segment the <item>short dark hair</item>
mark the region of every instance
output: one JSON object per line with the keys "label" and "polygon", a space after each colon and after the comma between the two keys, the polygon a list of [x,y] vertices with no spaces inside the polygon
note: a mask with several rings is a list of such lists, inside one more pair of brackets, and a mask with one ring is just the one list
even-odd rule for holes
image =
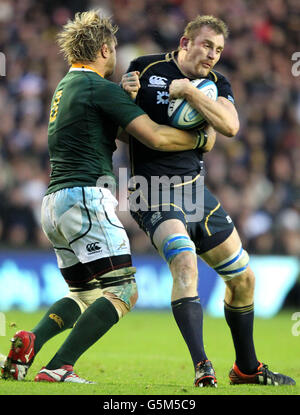
{"label": "short dark hair", "polygon": [[198,15],[195,19],[189,22],[185,28],[183,35],[192,40],[194,40],[198,33],[201,28],[205,26],[208,26],[218,34],[222,34],[224,37],[224,39],[227,39],[229,32],[228,27],[225,22],[218,18],[210,15]]}

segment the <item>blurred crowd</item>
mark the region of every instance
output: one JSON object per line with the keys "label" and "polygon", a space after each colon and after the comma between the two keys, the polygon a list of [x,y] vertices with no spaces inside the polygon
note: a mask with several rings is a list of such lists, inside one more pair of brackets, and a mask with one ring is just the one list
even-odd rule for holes
{"label": "blurred crowd", "polygon": [[[199,14],[212,14],[225,20],[231,32],[217,70],[225,74],[231,81],[241,124],[237,137],[231,139],[218,135],[213,151],[205,156],[207,185],[219,199],[234,221],[248,252],[258,254],[300,255],[300,146],[300,76],[292,75],[292,55],[300,48],[300,0],[134,0],[72,1],[0,0],[0,50],[6,57],[6,75],[0,77],[0,240],[2,247],[51,249],[40,227],[40,205],[49,181],[49,165],[47,145],[47,128],[50,103],[54,89],[68,69],[55,43],[55,35],[62,25],[78,11],[99,7],[119,26],[117,68],[111,80],[119,82],[131,59],[140,55],[175,50],[187,22]],[[154,251],[147,238],[127,212],[119,212],[120,217],[130,236],[133,253],[150,253]],[[116,175],[119,168],[128,166],[127,146],[120,143],[114,157]]]}

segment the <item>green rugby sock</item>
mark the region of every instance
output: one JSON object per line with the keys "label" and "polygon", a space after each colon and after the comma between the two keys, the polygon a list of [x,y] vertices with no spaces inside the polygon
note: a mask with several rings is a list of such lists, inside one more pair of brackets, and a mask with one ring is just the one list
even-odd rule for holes
{"label": "green rugby sock", "polygon": [[46,368],[51,370],[56,369],[64,365],[74,365],[77,359],[90,347],[106,333],[119,319],[117,311],[111,302],[104,297],[101,297],[96,300],[80,317],[69,335],[52,360],[48,364]]}
{"label": "green rugby sock", "polygon": [[72,328],[81,313],[80,308],[76,302],[70,298],[64,297],[53,304],[49,309],[44,316],[36,326],[31,330],[36,336],[34,347],[35,354],[37,354],[43,345],[47,341],[58,334],[69,328]]}

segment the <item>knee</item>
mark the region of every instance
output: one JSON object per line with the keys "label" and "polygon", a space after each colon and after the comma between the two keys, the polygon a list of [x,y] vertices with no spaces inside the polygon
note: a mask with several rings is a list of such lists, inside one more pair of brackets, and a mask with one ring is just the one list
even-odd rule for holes
{"label": "knee", "polygon": [[255,285],[255,276],[251,268],[247,266],[247,269],[241,274],[235,278],[231,280],[226,282],[227,288],[228,288],[227,292],[230,294],[230,298],[227,298],[227,302],[231,303],[233,302],[240,301],[244,304],[249,304],[253,302]]}
{"label": "knee", "polygon": [[77,302],[82,312],[83,312],[97,299],[101,297],[107,298],[114,306],[120,319],[133,308],[136,303],[138,298],[138,294],[136,282],[134,276],[136,269],[134,266],[112,271],[90,281],[86,284],[79,287],[70,287],[70,292],[68,296]]}
{"label": "knee", "polygon": [[238,287],[242,290],[249,291],[253,289],[254,289],[255,283],[255,276],[251,268],[247,266],[247,269],[241,274],[235,278],[227,282],[227,285],[231,286]]}
{"label": "knee", "polygon": [[119,316],[119,319],[132,310],[136,303],[138,298],[138,294],[137,285],[133,276],[129,280],[127,277],[124,281],[120,280],[116,283],[111,283],[104,281],[103,296],[107,298],[114,306]]}
{"label": "knee", "polygon": [[178,289],[184,294],[186,292],[190,290],[196,290],[197,288],[198,271],[197,270],[197,261],[195,256],[188,252],[184,252],[179,254],[174,259],[171,264],[170,269],[172,274],[174,286]]}
{"label": "knee", "polygon": [[174,278],[185,278],[190,277],[188,278],[193,279],[197,278],[197,261],[195,255],[192,254],[188,252],[182,252],[175,257],[170,266],[170,268],[172,272]]}
{"label": "knee", "polygon": [[174,263],[178,263],[186,262],[186,258],[190,258],[196,257],[196,251],[194,242],[187,235],[181,234],[172,234],[165,238],[158,250],[162,256],[170,266]]}

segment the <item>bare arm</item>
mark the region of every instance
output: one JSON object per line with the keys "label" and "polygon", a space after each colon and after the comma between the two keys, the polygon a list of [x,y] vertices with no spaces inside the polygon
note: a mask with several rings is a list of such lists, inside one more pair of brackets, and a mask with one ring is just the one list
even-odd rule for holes
{"label": "bare arm", "polygon": [[[167,126],[161,125],[155,123],[153,124],[159,127],[158,134],[161,138],[153,140],[150,136],[150,140],[144,137],[145,132],[144,127],[142,131],[137,132],[142,135],[140,139],[136,138],[148,147],[154,149],[161,151],[180,151],[193,149],[197,148],[201,149],[203,153],[211,151],[214,146],[216,138],[216,131],[209,125],[202,130],[207,134],[201,144],[201,137],[197,137],[197,131],[192,130],[188,133],[194,137],[190,140],[189,138],[184,138],[183,142],[179,141],[175,136],[173,139],[173,128]],[[121,128],[119,128],[118,132],[117,139],[127,144],[129,143],[129,133]],[[139,122],[129,127],[130,128],[136,128],[140,131]],[[170,141],[169,134],[169,127],[172,132],[172,137]],[[179,130],[175,129],[175,131],[181,131]],[[159,143],[158,140],[162,140]]]}
{"label": "bare arm", "polygon": [[183,151],[192,149],[196,147],[198,140],[197,134],[193,131],[190,132],[173,128],[165,125],[160,125],[151,120],[148,115],[144,114],[136,118],[128,124],[125,130],[149,148],[161,151]]}
{"label": "bare arm", "polygon": [[216,139],[216,132],[212,126],[208,125],[208,126],[204,128],[205,133],[206,131],[207,137],[207,141],[205,145],[201,147],[202,152],[209,152],[213,149]]}
{"label": "bare arm", "polygon": [[[126,131],[133,135],[137,139],[150,148],[162,151],[180,151],[194,149],[199,143],[197,135],[193,132],[187,132],[163,125],[159,125],[151,120],[148,116],[146,117],[142,116],[137,118],[127,126]],[[121,82],[123,89],[130,95],[132,99],[135,99],[140,87],[139,76],[140,74],[137,70],[123,75]],[[202,152],[206,152],[212,149],[215,142],[216,134],[212,127],[207,127],[205,130],[207,134],[207,139],[201,147]],[[117,137],[122,141],[126,142],[126,134],[124,130],[121,135]],[[143,118],[140,121],[139,118]]]}
{"label": "bare arm", "polygon": [[179,79],[173,81],[170,86],[169,93],[170,91],[170,99],[179,98],[183,98],[187,100],[193,108],[201,112],[208,123],[217,131],[226,136],[231,137],[235,136],[239,129],[239,121],[237,112],[234,106],[230,101],[223,97],[219,97],[217,101],[213,101],[202,92],[192,85],[188,79]]}

